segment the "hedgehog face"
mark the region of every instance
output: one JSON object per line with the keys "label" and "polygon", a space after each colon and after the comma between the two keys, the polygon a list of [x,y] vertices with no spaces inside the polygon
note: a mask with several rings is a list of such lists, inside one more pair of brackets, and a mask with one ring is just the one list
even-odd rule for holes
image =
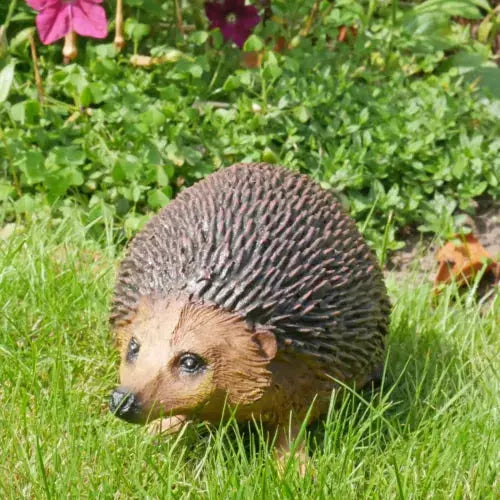
{"label": "hedgehog face", "polygon": [[260,399],[271,382],[271,373],[267,366],[276,353],[276,341],[274,335],[267,331],[252,332],[241,318],[215,307],[189,303],[183,300],[169,301],[143,300],[133,321],[118,334],[121,356],[120,380],[121,388],[113,394],[133,394],[133,403],[123,404],[124,411],[114,407],[116,414],[129,421],[142,422],[166,415],[188,415],[210,420],[220,420],[226,401],[229,405],[248,405]]}

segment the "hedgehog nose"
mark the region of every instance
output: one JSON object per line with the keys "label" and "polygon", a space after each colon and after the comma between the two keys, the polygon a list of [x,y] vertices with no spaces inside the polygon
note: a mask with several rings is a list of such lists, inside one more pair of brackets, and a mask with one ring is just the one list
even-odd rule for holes
{"label": "hedgehog nose", "polygon": [[119,387],[111,393],[109,401],[109,408],[112,413],[125,420],[132,422],[136,420],[140,413],[141,408],[136,396],[128,390],[124,388]]}

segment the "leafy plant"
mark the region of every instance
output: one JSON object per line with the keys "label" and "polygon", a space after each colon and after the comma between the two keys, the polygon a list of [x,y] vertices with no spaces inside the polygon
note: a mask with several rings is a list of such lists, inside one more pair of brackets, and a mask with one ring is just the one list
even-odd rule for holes
{"label": "leafy plant", "polygon": [[[33,61],[30,43],[32,19],[23,5],[12,15],[8,31],[8,61],[0,69],[0,95],[5,97],[0,109],[0,198],[8,221],[18,217],[33,217],[47,203],[56,217],[72,206],[83,207],[96,232],[105,228],[104,221],[113,220],[130,235],[155,211],[170,201],[178,192],[219,167],[238,161],[269,161],[308,173],[325,187],[336,190],[369,239],[379,248],[392,250],[400,246],[398,231],[409,224],[437,232],[452,232],[461,223],[454,211],[472,209],[472,201],[479,196],[498,197],[500,172],[498,102],[486,89],[483,93],[454,62],[464,54],[477,57],[470,49],[471,40],[460,26],[449,21],[459,12],[472,16],[485,11],[485,1],[447,3],[447,7],[434,0],[403,7],[375,2],[323,2],[313,17],[315,2],[272,2],[275,19],[261,25],[244,46],[244,54],[259,53],[260,66],[241,66],[242,51],[222,43],[219,31],[211,31],[195,7],[183,9],[184,23],[195,28],[181,37],[175,24],[159,24],[157,16],[166,14],[167,4],[127,2],[129,53],[119,54],[111,43],[81,44],[78,62],[63,66],[57,47],[39,47],[38,63]],[[447,18],[443,47],[438,49],[426,19],[437,25]],[[275,50],[279,36],[288,42],[286,50]],[[445,217],[435,215],[443,206],[455,208]],[[142,54],[148,53],[145,66],[136,66]],[[488,62],[488,46],[476,41],[473,47],[483,47]],[[35,68],[41,73],[38,86],[32,74]]]}

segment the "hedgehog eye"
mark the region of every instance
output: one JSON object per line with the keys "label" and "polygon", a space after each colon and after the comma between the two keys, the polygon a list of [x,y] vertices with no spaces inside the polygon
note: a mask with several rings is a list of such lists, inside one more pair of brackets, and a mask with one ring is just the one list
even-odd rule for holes
{"label": "hedgehog eye", "polygon": [[126,358],[128,362],[130,362],[135,361],[138,355],[140,349],[140,345],[135,338],[132,337],[130,341],[128,346]]}
{"label": "hedgehog eye", "polygon": [[194,373],[202,369],[205,365],[202,359],[196,355],[188,353],[181,356],[179,360],[179,365],[182,371],[189,373]]}

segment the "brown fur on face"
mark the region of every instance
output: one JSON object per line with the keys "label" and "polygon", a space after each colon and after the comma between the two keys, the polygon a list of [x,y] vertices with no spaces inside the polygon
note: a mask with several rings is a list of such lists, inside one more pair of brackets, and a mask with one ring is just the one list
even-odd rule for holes
{"label": "brown fur on face", "polygon": [[[276,353],[277,344],[273,334],[267,331],[252,332],[241,318],[215,307],[190,303],[187,299],[165,300],[143,299],[136,315],[131,323],[121,328],[117,333],[118,345],[121,353],[120,381],[122,386],[136,395],[142,407],[142,419],[152,419],[162,415],[194,415],[209,420],[220,419],[226,400],[230,405],[248,405],[260,399],[270,384],[272,376],[268,368],[269,363]],[[203,360],[205,367],[196,373],[186,373],[179,364],[182,356],[188,353],[195,355]],[[133,337],[140,347],[135,360],[127,360],[128,346]]]}

